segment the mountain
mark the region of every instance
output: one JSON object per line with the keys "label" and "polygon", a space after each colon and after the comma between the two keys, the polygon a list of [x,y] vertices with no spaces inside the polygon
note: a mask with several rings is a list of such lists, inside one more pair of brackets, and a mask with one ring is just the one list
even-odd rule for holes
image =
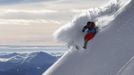
{"label": "mountain", "polygon": [[35,52],[33,53],[20,53],[22,54],[16,53],[6,54],[0,55],[0,75],[40,75],[50,66],[59,58],[56,57],[51,55],[44,52]]}
{"label": "mountain", "polygon": [[1,58],[9,58],[17,55],[17,53],[6,54],[2,54],[1,52],[0,57]]}
{"label": "mountain", "polygon": [[[56,36],[57,39],[65,42],[68,44],[70,48],[68,52],[61,58],[51,67],[45,72],[44,71],[43,75],[134,75],[133,71],[132,73],[133,67],[133,59],[130,64],[132,67],[129,66],[129,65],[125,68],[124,67],[131,59],[134,55],[134,7],[134,0],[112,0],[111,3],[99,8],[91,9],[87,12],[75,18],[73,21],[62,27],[57,31]],[[89,48],[85,49],[82,48],[84,41],[83,42],[84,33],[80,32],[83,27],[89,21],[95,21],[97,25],[100,28],[98,33],[94,38],[93,40],[88,43],[88,47]],[[75,49],[76,44],[79,48],[79,50]],[[120,72],[123,74],[118,74]],[[124,68],[123,72],[122,68]]]}

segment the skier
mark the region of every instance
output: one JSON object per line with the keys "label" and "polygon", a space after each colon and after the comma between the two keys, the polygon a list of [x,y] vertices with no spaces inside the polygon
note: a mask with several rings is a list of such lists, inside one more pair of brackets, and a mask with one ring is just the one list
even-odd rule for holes
{"label": "skier", "polygon": [[94,22],[89,22],[91,21],[87,22],[87,25],[83,27],[82,32],[86,32],[86,34],[84,38],[84,44],[83,48],[86,49],[87,48],[87,44],[89,40],[93,39],[93,38],[97,32],[97,28],[98,29],[95,24]]}

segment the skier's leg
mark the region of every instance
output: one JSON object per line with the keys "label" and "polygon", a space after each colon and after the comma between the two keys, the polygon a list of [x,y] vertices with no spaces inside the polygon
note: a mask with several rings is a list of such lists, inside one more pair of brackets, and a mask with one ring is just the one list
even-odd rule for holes
{"label": "skier's leg", "polygon": [[88,41],[89,41],[94,37],[94,33],[87,33],[84,38],[85,42],[84,43],[83,49],[84,47],[86,50],[87,46]]}
{"label": "skier's leg", "polygon": [[87,45],[88,41],[86,40],[85,40],[83,48],[86,49],[87,47]]}

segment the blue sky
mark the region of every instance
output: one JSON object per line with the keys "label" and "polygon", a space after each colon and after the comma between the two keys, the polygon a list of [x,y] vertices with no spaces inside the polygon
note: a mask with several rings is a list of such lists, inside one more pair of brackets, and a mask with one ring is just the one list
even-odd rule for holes
{"label": "blue sky", "polygon": [[91,8],[98,7],[106,3],[109,0],[0,0],[0,40],[0,45],[52,45],[61,44],[61,43],[54,41],[51,35],[56,29],[70,21],[71,21],[74,16],[78,14],[87,9]]}

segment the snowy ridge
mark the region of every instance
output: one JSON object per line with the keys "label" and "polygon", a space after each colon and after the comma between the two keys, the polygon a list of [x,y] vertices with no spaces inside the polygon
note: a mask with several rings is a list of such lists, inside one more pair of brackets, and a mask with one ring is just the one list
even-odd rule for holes
{"label": "snowy ridge", "polygon": [[132,57],[120,70],[117,74],[118,75],[134,75],[134,57]]}
{"label": "snowy ridge", "polygon": [[[57,31],[56,36],[57,39],[65,42],[70,45],[70,50],[42,75],[117,75],[120,70],[134,55],[134,38],[133,32],[134,34],[134,15],[133,17],[134,9],[134,0],[129,0],[123,3],[113,2],[116,0],[112,0],[113,3],[108,4],[110,5],[104,6],[105,9],[107,6],[107,10],[102,11],[101,8],[96,10],[97,9],[92,9],[88,14],[87,12],[81,15],[75,19],[70,23],[62,27]],[[83,27],[87,22],[88,21],[95,21],[98,26],[101,27],[102,27],[98,34],[95,36],[93,40],[88,43],[88,49],[84,50],[82,47],[80,50],[76,50],[73,46],[75,46],[76,45],[80,47],[83,46],[83,41],[84,33],[80,32]]]}

